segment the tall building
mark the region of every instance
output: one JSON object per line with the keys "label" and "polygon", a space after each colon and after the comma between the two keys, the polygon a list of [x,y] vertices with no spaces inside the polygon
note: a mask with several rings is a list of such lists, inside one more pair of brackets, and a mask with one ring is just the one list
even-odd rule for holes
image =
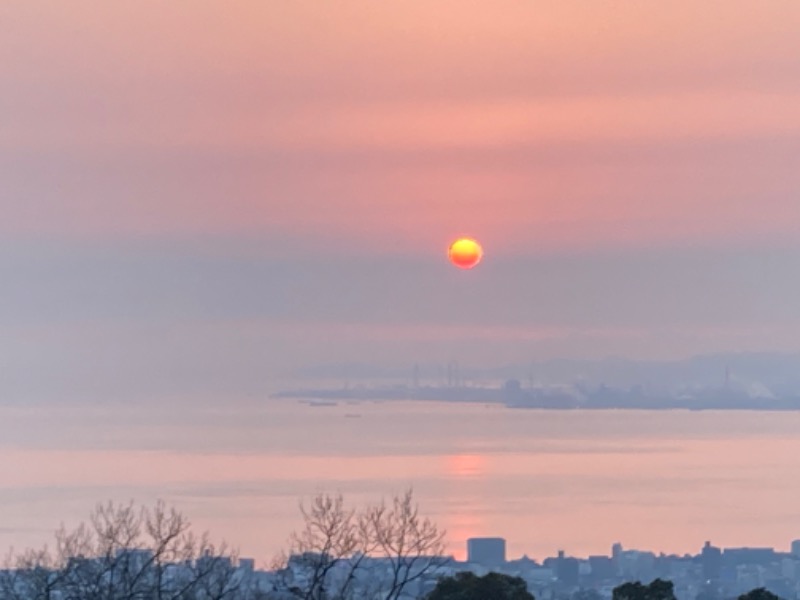
{"label": "tall building", "polygon": [[613,561],[609,556],[597,555],[595,556],[589,556],[588,559],[591,571],[591,577],[596,581],[600,581],[613,578],[615,574],[615,569]]}
{"label": "tall building", "polygon": [[564,551],[559,551],[556,567],[556,574],[559,581],[565,585],[574,586],[578,585],[579,579],[579,564],[578,560],[574,558],[566,557]]}
{"label": "tall building", "polygon": [[800,538],[799,540],[795,540],[791,542],[791,554],[792,554],[797,557],[800,558]]}
{"label": "tall building", "polygon": [[722,565],[722,553],[720,548],[711,546],[710,542],[706,541],[701,553],[701,560],[703,571],[704,579],[709,580],[719,579]]}
{"label": "tall building", "polygon": [[611,553],[613,566],[617,574],[621,571],[621,564],[623,549],[622,543],[617,542],[612,545],[612,551]]}
{"label": "tall building", "polygon": [[496,567],[500,566],[506,562],[506,541],[502,538],[469,538],[467,542],[468,562],[475,563],[489,567]]}
{"label": "tall building", "polygon": [[612,558],[614,559],[618,559],[623,551],[623,547],[621,543],[617,542],[612,545]]}

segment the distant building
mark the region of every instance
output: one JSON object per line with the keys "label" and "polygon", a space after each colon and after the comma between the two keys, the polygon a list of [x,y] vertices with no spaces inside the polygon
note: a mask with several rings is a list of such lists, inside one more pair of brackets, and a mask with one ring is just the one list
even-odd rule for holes
{"label": "distant building", "polygon": [[116,554],[117,564],[124,565],[127,570],[134,571],[140,571],[153,560],[154,552],[149,549],[127,548],[122,548],[117,550]]}
{"label": "distant building", "polygon": [[733,566],[744,565],[763,565],[777,560],[774,549],[770,548],[728,548],[724,549],[722,559],[724,564]]}
{"label": "distant building", "polygon": [[588,560],[591,571],[591,577],[596,581],[611,579],[615,576],[616,570],[613,561],[609,556],[597,555],[595,556],[589,556]]}
{"label": "distant building", "polygon": [[506,541],[502,538],[469,538],[467,542],[468,562],[490,567],[495,567],[503,565],[506,561]]}
{"label": "distant building", "polygon": [[612,559],[616,560],[619,559],[623,551],[623,547],[621,543],[617,542],[612,545]]}
{"label": "distant building", "polygon": [[800,558],[800,540],[794,540],[791,544],[791,554],[792,554],[797,557]]}
{"label": "distant building", "polygon": [[621,571],[621,562],[623,551],[623,547],[621,543],[617,542],[612,545],[611,554],[611,558],[615,573],[617,576]]}
{"label": "distant building", "polygon": [[251,558],[240,558],[238,565],[240,569],[250,572],[253,572],[255,569],[255,560]]}
{"label": "distant building", "polygon": [[558,580],[563,584],[570,586],[577,586],[579,579],[579,564],[578,560],[574,558],[566,557],[563,551],[559,551],[556,566],[556,572]]}
{"label": "distant building", "polygon": [[505,565],[507,569],[515,570],[520,572],[538,568],[542,567],[536,561],[530,558],[526,555],[524,555],[520,558],[514,560],[506,561]]}
{"label": "distant building", "polygon": [[719,579],[722,565],[722,552],[719,548],[711,546],[712,545],[707,540],[701,552],[701,560],[703,571],[703,575],[706,580],[714,580]]}

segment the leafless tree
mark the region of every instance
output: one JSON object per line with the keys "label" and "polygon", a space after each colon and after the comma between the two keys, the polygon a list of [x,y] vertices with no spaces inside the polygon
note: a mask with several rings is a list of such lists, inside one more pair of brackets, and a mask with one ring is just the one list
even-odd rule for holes
{"label": "leafless tree", "polygon": [[390,506],[383,503],[366,511],[366,519],[369,539],[376,545],[378,555],[384,557],[389,561],[391,578],[382,595],[385,600],[397,600],[408,585],[434,572],[446,563],[444,538],[446,533],[440,530],[431,520],[420,516],[418,506],[414,503],[412,490],[408,489],[404,494],[394,497]]}
{"label": "leafless tree", "polygon": [[63,572],[55,562],[47,547],[37,550],[28,550],[18,555],[11,551],[5,561],[5,568],[0,575],[0,597],[10,600],[49,600],[57,598],[57,592],[63,581]]}
{"label": "leafless tree", "polygon": [[91,513],[89,521],[70,531],[63,526],[56,532],[55,550],[28,551],[17,556],[10,555],[0,581],[1,597],[13,600],[234,600],[241,597],[242,583],[237,577],[233,562],[235,557],[225,546],[213,547],[206,535],[198,536],[191,532],[189,520],[176,510],[167,508],[163,502],[159,502],[152,508],[136,508],[132,503],[127,505],[101,504]]}
{"label": "leafless tree", "polygon": [[300,504],[305,527],[290,538],[289,551],[283,558],[284,589],[302,600],[347,600],[353,598],[380,598],[384,600],[397,600],[411,584],[434,572],[446,563],[444,539],[445,534],[430,520],[420,516],[411,489],[396,497],[388,504],[384,502],[358,510],[346,507],[341,495],[320,494],[313,498],[309,507]]}
{"label": "leafless tree", "polygon": [[[361,520],[354,509],[347,508],[341,495],[320,494],[312,499],[308,506],[301,502],[300,509],[304,523],[303,529],[292,534],[289,543],[289,553],[278,560],[285,568],[285,587],[297,597],[306,600],[323,600],[340,597],[342,590],[335,591],[337,587],[344,588],[349,587],[352,573],[367,548]],[[344,583],[332,581],[334,571],[348,570]],[[298,572],[302,575],[301,581],[295,581],[292,576]]]}

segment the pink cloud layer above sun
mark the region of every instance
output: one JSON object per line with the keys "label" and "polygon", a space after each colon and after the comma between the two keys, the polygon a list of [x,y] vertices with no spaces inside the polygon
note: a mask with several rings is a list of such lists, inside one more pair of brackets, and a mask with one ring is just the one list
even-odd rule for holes
{"label": "pink cloud layer above sun", "polygon": [[0,133],[0,158],[5,171],[0,229],[7,235],[94,238],[149,236],[287,236],[332,252],[430,253],[459,231],[473,231],[497,255],[580,248],[790,239],[800,233],[800,167],[800,89],[796,76],[800,6],[782,2],[729,2],[723,11],[684,0],[655,7],[604,2],[515,3],[336,3],[192,3],[191,8],[146,1],[131,5],[89,0],[39,7],[17,0],[3,7],[7,28],[0,49],[16,58],[0,65],[6,126]]}

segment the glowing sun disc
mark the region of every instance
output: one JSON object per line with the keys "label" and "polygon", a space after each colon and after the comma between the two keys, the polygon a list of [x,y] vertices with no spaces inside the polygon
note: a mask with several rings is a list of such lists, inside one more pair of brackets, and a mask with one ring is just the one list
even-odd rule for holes
{"label": "glowing sun disc", "polygon": [[483,255],[483,250],[479,243],[470,238],[460,238],[451,244],[448,251],[448,259],[456,266],[463,269],[470,269],[477,265],[481,260]]}

